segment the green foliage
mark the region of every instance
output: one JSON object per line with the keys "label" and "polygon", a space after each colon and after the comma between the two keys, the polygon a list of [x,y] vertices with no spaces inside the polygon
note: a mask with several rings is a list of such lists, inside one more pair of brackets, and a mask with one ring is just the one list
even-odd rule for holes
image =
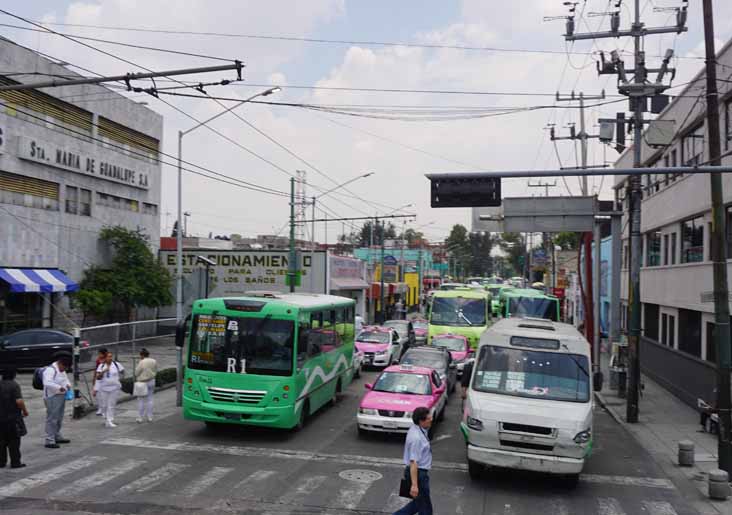
{"label": "green foliage", "polygon": [[554,244],[560,246],[564,250],[577,250],[579,246],[580,240],[579,233],[573,232],[560,232],[553,238]]}
{"label": "green foliage", "polygon": [[453,227],[446,241],[448,251],[454,259],[454,263],[460,267],[464,275],[485,276],[490,276],[493,272],[493,265],[494,261],[491,255],[492,248],[495,240],[490,233],[469,233],[466,227],[460,224],[453,225]]}
{"label": "green foliage", "polygon": [[118,226],[103,228],[100,234],[100,240],[108,244],[112,251],[112,258],[110,267],[93,266],[86,270],[81,285],[81,291],[76,296],[85,315],[92,314],[103,316],[108,316],[116,310],[123,310],[129,321],[135,308],[142,307],[157,307],[170,304],[173,300],[170,290],[172,278],[167,270],[158,261],[150,249],[147,236],[139,230],[131,230]]}
{"label": "green foliage", "polygon": [[356,236],[359,246],[364,247],[370,246],[371,240],[371,230],[373,224],[373,245],[381,245],[384,239],[396,239],[397,235],[395,226],[391,223],[386,224],[384,228],[384,222],[380,221],[374,225],[373,221],[371,220],[365,222]]}
{"label": "green foliage", "polygon": [[503,233],[499,242],[500,247],[507,254],[506,258],[510,267],[512,268],[512,275],[517,276],[523,276],[524,258],[526,252],[525,245],[525,240],[522,234],[518,233]]}

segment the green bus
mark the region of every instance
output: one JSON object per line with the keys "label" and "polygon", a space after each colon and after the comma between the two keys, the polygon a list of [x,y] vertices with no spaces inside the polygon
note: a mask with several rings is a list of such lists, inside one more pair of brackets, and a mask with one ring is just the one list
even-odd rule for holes
{"label": "green bus", "polygon": [[488,291],[469,288],[459,288],[454,290],[434,292],[430,306],[428,319],[429,323],[428,346],[434,336],[444,334],[453,334],[465,336],[468,340],[472,348],[476,348],[481,335],[492,324],[491,309],[491,297]]}
{"label": "green bus", "polygon": [[[194,302],[191,315],[177,332],[176,344],[182,347],[187,343],[182,401],[184,419],[204,421],[208,426],[222,423],[251,425],[278,428],[301,428],[309,416],[328,403],[336,403],[339,394],[351,383],[353,375],[354,329],[355,301],[343,297],[309,294],[251,293],[246,297],[202,299]],[[186,342],[186,326],[191,328]]]}
{"label": "green bus", "polygon": [[514,316],[533,317],[547,319],[554,321],[559,321],[560,313],[559,298],[545,294],[538,290],[521,288],[513,289],[502,291],[500,295],[500,304],[501,314],[505,319]]}
{"label": "green bus", "polygon": [[509,285],[503,284],[489,284],[485,287],[491,294],[491,298],[492,312],[495,317],[499,317],[501,314],[501,301],[500,297],[502,292],[512,290],[515,288]]}

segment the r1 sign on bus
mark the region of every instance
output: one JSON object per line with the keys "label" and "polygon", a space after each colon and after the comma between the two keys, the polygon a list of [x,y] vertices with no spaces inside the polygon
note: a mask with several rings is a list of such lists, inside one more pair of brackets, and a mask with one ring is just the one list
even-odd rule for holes
{"label": "r1 sign on bus", "polygon": [[436,174],[429,177],[431,184],[431,207],[435,208],[458,207],[493,207],[501,205],[501,177],[482,177],[475,174],[455,173],[453,174]]}

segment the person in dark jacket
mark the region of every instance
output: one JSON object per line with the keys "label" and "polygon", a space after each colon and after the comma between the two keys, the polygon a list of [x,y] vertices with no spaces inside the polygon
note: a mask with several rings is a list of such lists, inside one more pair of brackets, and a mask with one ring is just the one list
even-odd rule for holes
{"label": "person in dark jacket", "polygon": [[28,412],[24,402],[19,384],[15,381],[16,369],[5,369],[0,372],[1,376],[0,387],[0,468],[5,468],[9,455],[11,468],[21,468],[27,466],[21,461],[20,444],[21,437],[26,433],[23,418],[28,416]]}

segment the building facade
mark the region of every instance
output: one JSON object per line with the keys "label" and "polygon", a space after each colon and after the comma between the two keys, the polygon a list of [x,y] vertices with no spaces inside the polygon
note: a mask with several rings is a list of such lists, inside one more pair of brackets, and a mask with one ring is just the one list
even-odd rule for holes
{"label": "building facade", "polygon": [[[144,231],[156,251],[160,229],[161,165],[159,158],[163,127],[162,117],[149,109],[98,84],[48,88],[42,90],[0,91],[0,260],[0,334],[27,327],[51,326],[72,313],[67,292],[76,290],[85,270],[92,265],[103,265],[108,256],[98,238],[102,227],[116,225]],[[37,82],[53,77],[80,77],[66,67],[5,39],[0,39],[0,68],[7,75],[0,75],[0,85]]]}
{"label": "building facade", "polygon": [[[690,173],[675,175],[653,173],[653,168],[659,166],[691,166],[709,161],[705,96],[706,80],[703,69],[658,116],[657,120],[675,123],[672,144],[661,147],[650,147],[645,137],[642,143],[642,165],[649,168],[649,173],[642,177],[641,227],[643,244],[641,276],[642,338],[641,358],[644,371],[689,403],[695,405],[697,398],[709,399],[714,385],[715,350],[713,342],[714,305],[711,298],[713,275],[710,253],[711,206],[709,175]],[[732,150],[732,40],[717,53],[718,86],[720,95],[720,127],[723,154]],[[623,220],[621,295],[621,325],[627,329],[627,312],[629,252],[627,216]],[[727,224],[727,257],[732,256],[732,175],[723,173],[723,190]],[[615,184],[617,200],[627,209],[626,177],[618,177]],[[633,150],[629,147],[616,163],[616,167],[633,167]],[[723,158],[722,165],[732,166],[732,155]],[[728,273],[732,273],[731,263],[728,258]]]}

